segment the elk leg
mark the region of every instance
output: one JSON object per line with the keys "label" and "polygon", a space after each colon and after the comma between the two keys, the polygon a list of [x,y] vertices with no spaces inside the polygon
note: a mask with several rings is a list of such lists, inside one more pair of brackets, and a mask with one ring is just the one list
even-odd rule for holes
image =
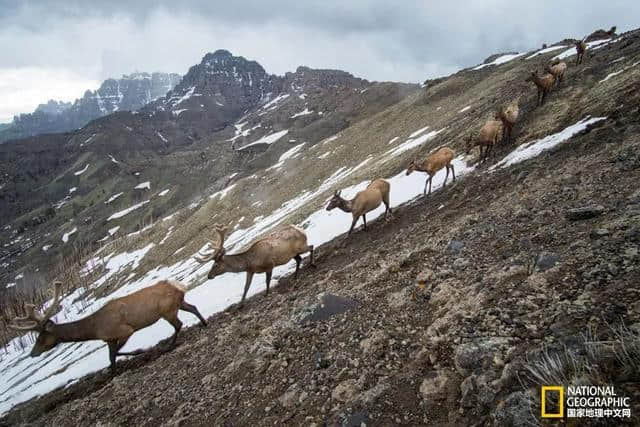
{"label": "elk leg", "polygon": [[427,180],[425,182],[425,186],[423,192],[423,196],[427,195],[426,194],[427,189],[427,185],[429,182],[429,178],[427,178]]}
{"label": "elk leg", "polygon": [[348,233],[348,237],[351,234],[357,222],[358,218],[355,218],[352,222],[349,232]]}
{"label": "elk leg", "polygon": [[366,215],[367,214],[363,214],[362,216],[364,224],[364,230],[367,231]]}
{"label": "elk leg", "polygon": [[113,340],[107,342],[109,350],[109,355],[111,374],[115,376],[116,370],[116,366],[117,344],[117,340]]}
{"label": "elk leg", "polygon": [[541,104],[541,100],[543,95],[543,91],[539,90],[538,91],[537,104],[535,105],[540,106]]}
{"label": "elk leg", "polygon": [[182,324],[177,315],[177,310],[173,317],[167,318],[166,316],[165,318],[174,328],[175,330],[170,343],[169,347],[173,347],[175,345],[179,331],[181,330]]}
{"label": "elk leg", "polygon": [[254,274],[253,272],[247,272],[246,279],[245,287],[241,301],[241,303],[245,301],[246,295],[251,284],[252,279]]}
{"label": "elk leg", "polygon": [[430,176],[429,179],[429,190],[428,194],[430,195],[432,186],[432,176]]}
{"label": "elk leg", "polygon": [[298,254],[299,255],[295,255],[294,258],[296,262],[296,269],[294,275],[294,277],[297,281],[299,269],[302,259],[300,255]]}
{"label": "elk leg", "polygon": [[446,174],[445,179],[443,183],[443,188],[446,187],[446,183],[448,178],[449,172],[449,167],[450,166],[446,165]]}
{"label": "elk leg", "polygon": [[189,304],[183,300],[180,306],[180,309],[191,313],[198,317],[200,321],[202,326],[206,327],[207,325],[206,321],[205,320],[198,310],[194,305]]}
{"label": "elk leg", "polygon": [[314,246],[313,245],[309,245],[307,248],[307,251],[310,252],[310,264],[308,264],[312,267],[316,267],[316,266],[313,261],[314,250]]}
{"label": "elk leg", "polygon": [[270,283],[272,275],[272,271],[267,271],[266,274],[266,292],[265,296],[266,296],[270,293],[269,292]]}
{"label": "elk leg", "polygon": [[545,91],[542,92],[542,98],[541,105],[543,105],[546,99],[547,93],[546,89]]}
{"label": "elk leg", "polygon": [[452,163],[450,166],[453,177],[453,181],[455,182],[455,173],[454,166]]}

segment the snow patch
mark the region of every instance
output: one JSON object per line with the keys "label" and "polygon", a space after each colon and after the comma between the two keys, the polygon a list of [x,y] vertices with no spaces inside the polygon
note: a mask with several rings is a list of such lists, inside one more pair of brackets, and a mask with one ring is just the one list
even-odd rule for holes
{"label": "snow patch", "polygon": [[[594,48],[599,48],[609,43],[612,39],[603,39],[601,40],[597,40],[590,42],[586,43],[587,50]],[[576,54],[577,52],[575,47],[572,47],[557,55],[552,58],[553,60],[558,59],[564,59],[572,56]]]}
{"label": "snow patch", "polygon": [[106,202],[105,200],[105,204],[109,204],[115,200],[123,194],[123,192],[121,192],[111,196]]}
{"label": "snow patch", "polygon": [[438,130],[429,132],[417,138],[413,139],[410,138],[400,145],[389,150],[382,157],[393,157],[406,151],[410,150],[423,144],[427,142],[432,139],[445,129],[445,128]]}
{"label": "snow patch", "polygon": [[248,147],[260,144],[265,144],[269,145],[277,141],[288,133],[288,130],[283,130],[281,131],[272,133],[261,138],[251,143],[240,148],[242,150]]}
{"label": "snow patch", "polygon": [[63,242],[66,243],[69,241],[70,236],[77,232],[77,227],[75,227],[70,231],[68,232],[63,234],[62,239]]}
{"label": "snow patch", "polygon": [[148,181],[141,183],[134,187],[134,189],[143,189],[150,190],[151,186],[149,181]]}
{"label": "snow patch", "polygon": [[211,199],[217,197],[221,200],[238,184],[232,184],[224,189],[217,192],[208,197]]}
{"label": "snow patch", "polygon": [[160,132],[156,132],[156,134],[163,142],[167,143],[168,141]]}
{"label": "snow patch", "polygon": [[[426,127],[421,128],[409,135],[409,138],[413,138],[417,136],[425,131],[430,127],[428,126],[424,126]],[[390,141],[389,144],[391,143]]]}
{"label": "snow patch", "polygon": [[87,170],[89,166],[89,164],[87,164],[83,169],[78,171],[74,172],[74,175],[78,176],[82,174],[87,171]]}
{"label": "snow patch", "polygon": [[638,62],[636,62],[631,65],[627,66],[620,70],[616,72],[613,72],[609,74],[603,79],[598,82],[601,83],[605,82],[610,79],[622,73],[630,68],[634,67],[640,63],[640,61]]}
{"label": "snow patch", "polygon": [[277,163],[266,169],[268,170],[277,169],[283,166],[285,161],[288,159],[295,157],[305,144],[306,143],[301,143],[288,150],[280,156],[280,157]]}
{"label": "snow patch", "polygon": [[558,46],[554,46],[543,49],[540,50],[525,58],[527,60],[528,60],[540,55],[557,50],[567,48],[567,46],[565,45],[562,45]]}
{"label": "snow patch", "polygon": [[523,55],[525,54],[523,53],[520,53],[516,54],[508,54],[500,56],[490,63],[482,64],[472,69],[473,70],[479,70],[492,65],[499,65],[503,64]]}
{"label": "snow patch", "polygon": [[302,111],[297,113],[290,117],[292,118],[296,118],[302,116],[313,114],[314,113],[307,108],[306,108]]}
{"label": "snow patch", "polygon": [[504,158],[489,169],[490,170],[507,167],[512,165],[537,156],[544,151],[548,150],[571,138],[571,137],[585,129],[589,125],[606,119],[606,117],[600,117],[590,118],[588,117],[570,126],[559,132],[529,143],[523,144],[518,147],[510,153]]}
{"label": "snow patch", "polygon": [[121,211],[115,213],[109,217],[108,216],[107,221],[120,218],[141,207],[150,202],[147,200],[142,202],[141,202]]}

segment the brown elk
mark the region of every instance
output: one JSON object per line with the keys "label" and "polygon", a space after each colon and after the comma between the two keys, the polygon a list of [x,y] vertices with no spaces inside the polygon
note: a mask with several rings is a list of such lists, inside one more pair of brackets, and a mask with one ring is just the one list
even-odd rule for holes
{"label": "brown elk", "polygon": [[65,323],[56,323],[49,319],[60,310],[59,301],[62,283],[54,282],[54,302],[40,315],[32,304],[25,305],[26,316],[14,318],[10,325],[14,329],[38,332],[38,336],[35,344],[30,353],[30,357],[36,357],[63,342],[76,342],[94,340],[102,340],[108,344],[110,362],[112,373],[116,371],[116,356],[138,354],[142,351],[124,353],[119,351],[134,332],[151,325],[161,318],[169,322],[175,329],[170,345],[174,345],[182,325],[177,314],[179,310],[187,311],[197,316],[204,327],[207,323],[195,306],[189,304],[184,301],[185,287],[177,281],[163,280],[126,296],[110,300],[102,307],[92,314],[76,321]]}
{"label": "brown elk", "polygon": [[[479,146],[480,151],[479,155],[480,163],[487,159],[493,148],[501,139],[503,128],[503,123],[499,120],[488,120],[481,129],[480,132],[475,139],[472,134],[469,135],[466,142],[466,152],[468,155],[475,146]],[[485,148],[483,154],[483,147]]]}
{"label": "brown elk", "polygon": [[348,233],[350,235],[359,219],[362,215],[365,230],[367,229],[366,214],[375,209],[383,202],[386,208],[384,216],[387,217],[387,213],[391,211],[389,201],[390,185],[385,179],[376,179],[369,184],[365,190],[358,192],[354,198],[350,200],[345,199],[340,196],[340,191],[335,192],[326,209],[328,211],[338,208],[343,211],[352,213],[353,220]]}
{"label": "brown elk", "polygon": [[246,281],[241,303],[243,304],[255,273],[266,273],[266,295],[268,295],[273,269],[277,266],[285,264],[293,258],[296,262],[295,278],[297,278],[300,265],[302,260],[301,254],[310,252],[310,265],[314,268],[313,258],[314,246],[307,244],[307,237],[303,230],[293,225],[285,226],[254,242],[246,251],[235,254],[227,255],[224,246],[224,241],[227,228],[215,224],[214,230],[218,236],[218,243],[210,242],[215,249],[209,256],[195,256],[196,260],[201,263],[206,263],[214,259],[214,264],[208,274],[208,279],[212,279],[219,275],[230,272],[246,272]]}
{"label": "brown elk", "polygon": [[452,162],[455,152],[451,149],[447,147],[438,147],[421,162],[419,162],[415,159],[411,161],[407,168],[406,175],[410,175],[413,171],[426,172],[428,175],[422,195],[426,195],[427,187],[427,183],[429,186],[429,195],[431,192],[432,177],[439,171],[446,166],[446,175],[443,185],[443,189],[446,185],[450,169],[453,175],[453,181],[455,181],[455,172]]}
{"label": "brown elk", "polygon": [[562,61],[557,60],[546,65],[544,69],[547,73],[554,75],[556,85],[562,82],[567,69],[567,64]]}
{"label": "brown elk", "polygon": [[500,120],[502,122],[504,131],[503,134],[503,138],[510,142],[513,128],[519,116],[519,97],[505,107],[501,108],[497,113],[495,118]]}
{"label": "brown elk", "polygon": [[584,55],[587,49],[587,46],[584,40],[580,40],[582,41],[576,41],[575,46],[577,54],[576,61],[576,65],[582,64]]}
{"label": "brown elk", "polygon": [[555,83],[555,78],[553,74],[547,73],[541,76],[536,73],[538,72],[532,72],[530,76],[525,79],[526,82],[532,82],[536,85],[537,89],[537,99],[536,106],[542,105],[546,99],[547,95],[551,90]]}

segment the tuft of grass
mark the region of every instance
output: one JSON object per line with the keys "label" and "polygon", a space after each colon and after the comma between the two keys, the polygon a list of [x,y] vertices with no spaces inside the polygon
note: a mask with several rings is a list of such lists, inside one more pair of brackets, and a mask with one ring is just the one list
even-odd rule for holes
{"label": "tuft of grass", "polygon": [[[561,385],[568,386],[620,384],[640,380],[640,332],[622,324],[610,327],[608,331],[599,338],[595,331],[590,329],[583,334],[581,343],[573,348],[554,349],[546,347],[536,356],[525,360],[523,366],[525,373],[524,378],[520,377],[520,383],[524,389],[538,388],[542,385]],[[540,402],[536,401],[531,403],[537,408],[539,414]]]}

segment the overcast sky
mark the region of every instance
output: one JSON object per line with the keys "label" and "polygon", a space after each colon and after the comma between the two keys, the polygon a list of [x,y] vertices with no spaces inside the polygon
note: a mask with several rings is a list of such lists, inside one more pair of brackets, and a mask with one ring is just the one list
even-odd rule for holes
{"label": "overcast sky", "polygon": [[581,37],[595,29],[617,25],[619,32],[639,26],[640,1],[615,1],[540,0],[523,2],[511,0],[451,1],[328,0],[182,1],[143,0],[77,1],[28,1],[0,0],[0,122],[10,121],[14,114],[32,111],[36,105],[49,99],[73,100],[87,89],[95,89],[103,79],[137,71],[160,71],[184,73],[206,53],[221,48],[257,61],[270,73],[282,74],[301,65],[321,68],[339,68],[368,79],[420,82],[479,62],[495,52],[529,50],[568,37]]}

